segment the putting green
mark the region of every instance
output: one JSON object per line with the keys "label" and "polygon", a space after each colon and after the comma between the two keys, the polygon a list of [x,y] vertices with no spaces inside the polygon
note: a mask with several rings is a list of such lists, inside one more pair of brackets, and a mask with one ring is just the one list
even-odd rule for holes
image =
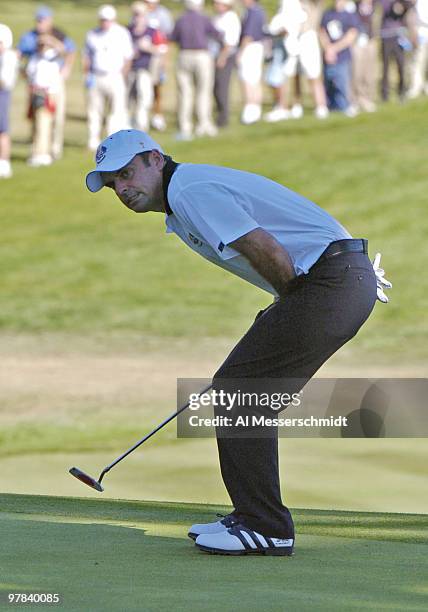
{"label": "putting green", "polygon": [[[428,517],[424,515],[411,515],[305,510],[296,510],[295,517],[298,534],[296,553],[293,558],[241,558],[213,556],[198,552],[185,533],[192,521],[211,521],[217,512],[226,510],[222,507],[185,504],[99,500],[2,494],[0,498],[0,537],[2,552],[0,591],[3,603],[7,592],[33,591],[59,593],[63,596],[62,610],[78,611],[87,610],[147,611],[174,610],[341,610],[426,610],[426,549]],[[30,606],[13,607],[24,610]]]}

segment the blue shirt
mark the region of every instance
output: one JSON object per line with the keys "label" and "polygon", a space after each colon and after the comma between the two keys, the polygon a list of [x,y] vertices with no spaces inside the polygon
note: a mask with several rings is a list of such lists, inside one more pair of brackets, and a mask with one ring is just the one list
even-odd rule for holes
{"label": "blue shirt", "polygon": [[[39,34],[36,30],[26,32],[22,35],[18,43],[17,48],[21,53],[23,55],[29,58],[37,52],[37,42]],[[76,50],[76,46],[72,39],[67,36],[60,29],[55,28],[49,33],[62,42],[64,45],[66,53],[71,53]]]}
{"label": "blue shirt", "polygon": [[[333,9],[325,12],[322,17],[321,26],[326,32],[331,42],[334,43],[342,39],[349,30],[353,28],[360,30],[361,25],[358,15],[355,13],[350,13],[346,11],[337,11]],[[350,46],[337,54],[337,63],[340,63],[351,60],[351,53]]]}
{"label": "blue shirt", "polygon": [[330,215],[311,201],[279,184],[259,175],[223,167],[185,163],[179,165],[172,176],[167,194],[171,214],[166,216],[167,232],[174,232],[192,249],[208,260],[276,296],[277,292],[251,265],[245,257],[228,245],[254,229],[261,228],[270,233],[289,252],[296,274],[306,274],[329,244],[335,240],[351,238],[350,234]]}

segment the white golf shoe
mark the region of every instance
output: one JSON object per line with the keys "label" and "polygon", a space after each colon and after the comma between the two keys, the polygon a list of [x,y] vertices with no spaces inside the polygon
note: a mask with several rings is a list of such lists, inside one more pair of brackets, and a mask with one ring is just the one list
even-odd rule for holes
{"label": "white golf shoe", "polygon": [[239,522],[234,516],[233,514],[226,515],[226,516],[219,514],[216,516],[222,517],[221,520],[209,523],[203,524],[193,524],[189,531],[188,535],[191,539],[195,540],[199,535],[206,534],[214,534],[219,533],[226,530]]}
{"label": "white golf shoe", "polygon": [[259,554],[269,556],[290,556],[293,554],[294,538],[284,539],[264,536],[238,523],[230,528],[216,533],[202,534],[197,537],[195,543],[200,550],[213,554],[232,555],[238,555]]}

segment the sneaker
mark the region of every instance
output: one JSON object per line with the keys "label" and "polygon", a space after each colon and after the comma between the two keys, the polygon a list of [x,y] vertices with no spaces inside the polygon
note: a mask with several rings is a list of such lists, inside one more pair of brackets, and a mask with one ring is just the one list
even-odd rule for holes
{"label": "sneaker", "polygon": [[377,111],[377,107],[375,103],[371,101],[368,100],[361,104],[362,110],[368,113],[373,113]]}
{"label": "sneaker", "polygon": [[290,111],[284,107],[276,106],[269,112],[264,115],[264,119],[266,122],[273,123],[281,121],[290,119],[291,115]]}
{"label": "sneaker", "polygon": [[47,166],[51,165],[53,161],[51,155],[47,154],[43,154],[39,155],[36,155],[32,156],[27,160],[27,164],[31,167],[36,167]]}
{"label": "sneaker", "polygon": [[290,112],[293,119],[298,119],[302,118],[304,113],[303,108],[301,104],[294,104],[292,107]]}
{"label": "sneaker", "polygon": [[290,556],[293,554],[294,542],[294,538],[283,539],[264,536],[238,523],[230,528],[216,533],[206,534],[202,534],[197,537],[195,543],[200,550],[213,554],[232,555],[238,555],[259,554],[269,556]]}
{"label": "sneaker", "polygon": [[163,131],[166,129],[167,125],[164,116],[160,114],[154,114],[151,119],[151,125],[154,129],[159,131]]}
{"label": "sneaker", "polygon": [[241,118],[241,122],[247,125],[255,123],[261,119],[261,106],[257,104],[246,104],[242,111]]}
{"label": "sneaker", "polygon": [[193,139],[193,137],[191,133],[185,132],[178,132],[175,137],[175,140],[178,141],[185,142],[192,141]]}
{"label": "sneaker", "polygon": [[353,105],[351,105],[344,111],[344,115],[348,117],[348,118],[352,118],[356,117],[359,113],[357,108]]}
{"label": "sneaker", "polygon": [[326,106],[321,105],[316,107],[314,113],[316,118],[321,120],[326,119],[329,115],[329,111],[327,107],[328,106]]}
{"label": "sneaker", "polygon": [[188,535],[191,539],[195,540],[199,535],[206,534],[212,534],[221,532],[226,530],[236,524],[238,524],[238,520],[234,516],[232,513],[225,516],[220,514],[216,515],[223,518],[218,521],[210,523],[202,524],[193,524],[189,531]]}
{"label": "sneaker", "polygon": [[207,136],[210,137],[214,137],[218,135],[218,129],[212,124],[205,124],[207,125],[197,126],[195,130],[195,135],[199,137]]}
{"label": "sneaker", "polygon": [[5,178],[3,179],[11,178],[12,176],[12,170],[11,165],[9,160],[0,159],[0,178]]}

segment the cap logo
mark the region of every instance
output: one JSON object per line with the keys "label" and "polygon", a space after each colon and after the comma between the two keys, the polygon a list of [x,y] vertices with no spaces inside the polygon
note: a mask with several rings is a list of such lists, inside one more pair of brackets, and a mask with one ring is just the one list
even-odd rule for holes
{"label": "cap logo", "polygon": [[100,164],[104,159],[106,155],[107,147],[100,145],[97,150],[96,153],[95,160],[97,164]]}

